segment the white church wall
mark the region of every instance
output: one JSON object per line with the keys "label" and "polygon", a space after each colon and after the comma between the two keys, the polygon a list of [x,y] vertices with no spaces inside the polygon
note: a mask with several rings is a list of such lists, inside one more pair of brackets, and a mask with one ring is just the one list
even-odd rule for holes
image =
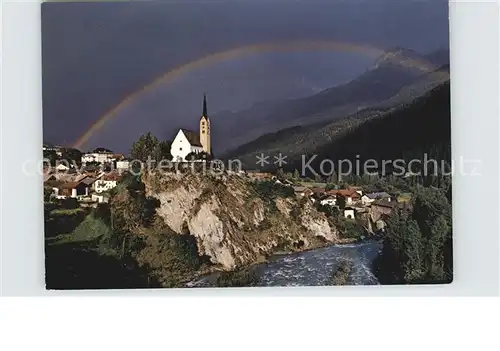
{"label": "white church wall", "polygon": [[180,129],[171,145],[171,149],[170,151],[173,158],[171,159],[175,162],[186,161],[186,157],[189,153],[194,152],[199,153],[203,151],[203,147],[190,145],[190,143],[182,131]]}
{"label": "white church wall", "polygon": [[171,154],[173,158],[173,161],[184,161],[186,156],[191,152],[191,146],[189,142],[182,131],[180,129],[171,145]]}

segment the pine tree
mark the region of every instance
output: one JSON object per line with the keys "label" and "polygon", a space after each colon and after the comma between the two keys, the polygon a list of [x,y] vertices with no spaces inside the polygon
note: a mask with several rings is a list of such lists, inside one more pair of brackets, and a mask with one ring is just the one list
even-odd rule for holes
{"label": "pine tree", "polygon": [[159,143],[158,139],[149,132],[146,134],[142,135],[137,141],[133,143],[130,153],[132,159],[137,160],[144,162],[148,161],[148,156],[155,160],[155,152],[157,149]]}

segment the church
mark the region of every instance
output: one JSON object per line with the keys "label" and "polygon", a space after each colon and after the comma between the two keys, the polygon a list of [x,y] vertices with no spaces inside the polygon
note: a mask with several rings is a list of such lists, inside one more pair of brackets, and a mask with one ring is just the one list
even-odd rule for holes
{"label": "church", "polygon": [[177,133],[171,145],[171,153],[173,161],[178,162],[186,161],[186,156],[191,153],[195,153],[198,154],[204,152],[210,155],[211,153],[210,138],[210,121],[207,112],[207,106],[206,95],[204,95],[203,102],[203,111],[199,123],[199,133],[185,129],[180,129]]}

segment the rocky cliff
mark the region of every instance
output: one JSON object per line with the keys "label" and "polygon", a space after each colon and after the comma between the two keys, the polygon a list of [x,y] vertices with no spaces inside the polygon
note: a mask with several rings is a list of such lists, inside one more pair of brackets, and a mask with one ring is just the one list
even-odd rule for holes
{"label": "rocky cliff", "polygon": [[217,176],[189,173],[151,173],[142,177],[147,195],[157,198],[160,202],[157,213],[171,229],[181,235],[190,234],[196,238],[199,253],[208,256],[213,263],[223,269],[230,270],[240,266],[263,261],[267,256],[276,252],[305,250],[327,244],[340,242],[336,228],[332,227],[324,215],[316,210],[308,200],[296,200],[291,189],[269,183],[254,183],[242,176],[225,174]]}

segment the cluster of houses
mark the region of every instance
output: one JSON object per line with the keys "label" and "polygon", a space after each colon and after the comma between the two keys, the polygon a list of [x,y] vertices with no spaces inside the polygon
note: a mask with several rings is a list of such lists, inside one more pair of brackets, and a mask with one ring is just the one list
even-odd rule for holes
{"label": "cluster of houses", "polygon": [[120,154],[116,154],[109,150],[101,148],[99,148],[82,155],[81,160],[83,166],[90,163],[101,165],[112,165],[112,171],[106,172],[99,170],[82,170],[78,171],[71,166],[61,163],[52,169],[44,169],[43,178],[44,186],[52,188],[52,194],[55,198],[60,199],[75,198],[84,206],[94,206],[98,203],[103,202],[108,202],[109,198],[107,192],[117,186],[122,176],[123,172],[129,169],[129,162]]}
{"label": "cluster of houses", "polygon": [[[361,187],[350,187],[346,189],[338,189],[326,190],[323,184],[317,184],[322,186],[311,187],[301,186],[293,186],[296,196],[309,198],[313,202],[318,202],[322,205],[335,207],[342,211],[345,218],[351,219],[355,219],[364,215],[368,214],[373,223],[377,222],[385,215],[390,215],[393,211],[406,208],[407,202],[398,201],[396,197],[386,192],[377,192],[364,194]],[[339,206],[342,201],[343,210]]]}
{"label": "cluster of houses", "polygon": [[308,185],[302,185],[298,186],[287,180],[278,180],[277,177],[269,173],[257,171],[246,171],[245,173],[248,178],[255,181],[261,181],[270,180],[276,183],[292,187],[297,198],[308,198],[314,203],[318,202],[320,205],[334,207],[343,212],[343,216],[348,219],[369,218],[373,223],[377,224],[384,216],[389,215],[394,211],[407,209],[411,197],[409,193],[408,196],[397,197],[386,192],[363,193],[362,187],[352,186],[345,189],[336,189],[326,190],[326,183],[302,183]]}
{"label": "cluster of houses", "polygon": [[44,173],[43,180],[44,186],[51,187],[53,196],[57,199],[61,199],[74,198],[81,202],[92,203],[107,202],[109,197],[106,192],[117,186],[121,178],[121,174],[115,171],[107,173],[108,172],[93,173],[89,172],[83,173],[68,173],[48,171]]}
{"label": "cluster of houses", "polygon": [[46,151],[50,152],[54,152],[58,157],[62,157],[64,147],[58,145],[54,145],[46,143],[44,143],[42,149],[45,153]]}
{"label": "cluster of houses", "polygon": [[123,154],[119,154],[115,153],[110,150],[103,148],[97,148],[92,151],[82,155],[81,160],[82,165],[96,164],[101,165],[108,165],[113,166],[112,168],[117,170],[120,173],[129,170],[130,163]]}
{"label": "cluster of houses", "polygon": [[[126,159],[124,155],[115,153],[110,150],[103,148],[96,148],[90,152],[82,154],[81,159],[81,163],[83,167],[92,165],[105,166],[109,166],[113,169],[115,169],[121,173],[128,170],[130,166],[130,161]],[[56,163],[55,170],[59,172],[67,171],[71,171],[74,166],[70,160],[66,160]],[[50,151],[55,153],[58,157],[63,158],[63,150],[67,150],[69,149],[59,146],[49,146],[45,143],[42,151]]]}
{"label": "cluster of houses", "polygon": [[116,164],[116,168],[123,168],[125,164],[128,169],[128,161],[125,160],[123,154],[118,154],[114,153],[110,150],[102,148],[96,148],[92,152],[86,153],[82,155],[81,160],[82,164],[96,163],[101,165],[106,164]]}
{"label": "cluster of houses", "polygon": [[94,203],[107,202],[110,197],[105,193],[117,186],[121,178],[121,174],[115,171],[111,172],[92,173],[90,172],[81,174],[73,173],[46,171],[43,178],[44,186],[51,187],[53,196],[58,199],[74,198],[81,202],[90,204]]}

